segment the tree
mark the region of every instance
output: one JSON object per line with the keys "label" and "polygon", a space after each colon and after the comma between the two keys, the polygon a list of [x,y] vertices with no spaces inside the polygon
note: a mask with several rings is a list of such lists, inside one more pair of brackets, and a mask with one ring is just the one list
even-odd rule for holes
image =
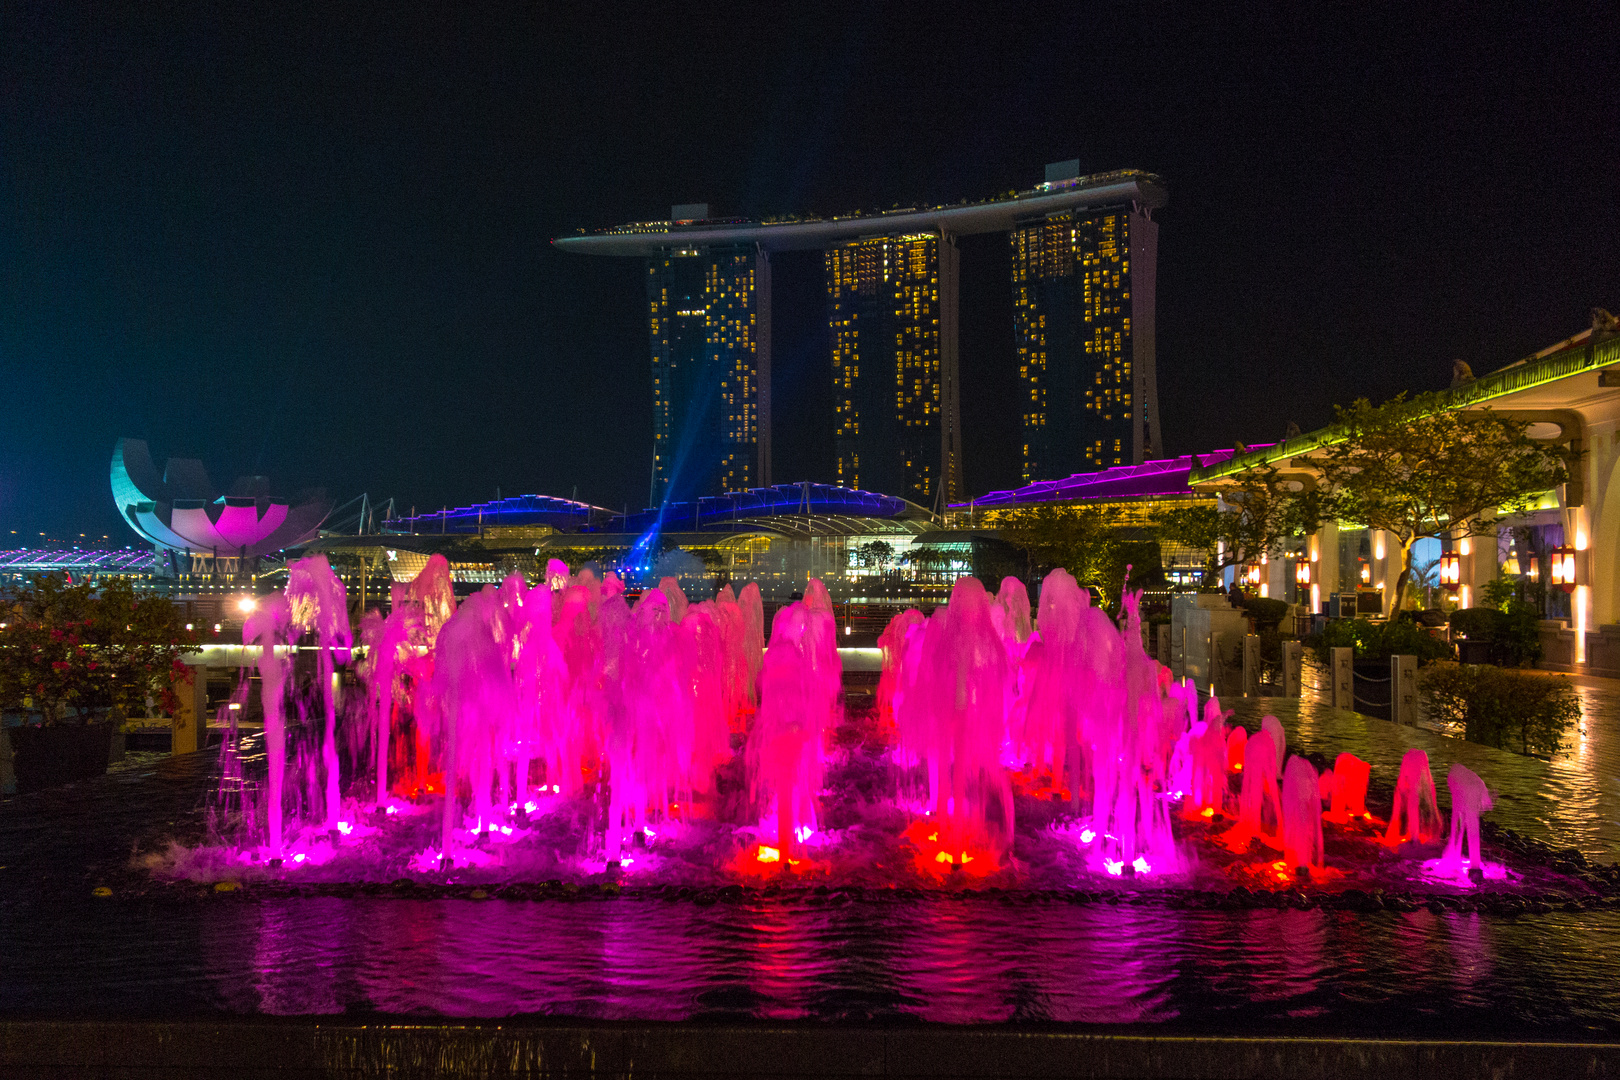
{"label": "tree", "polygon": [[857,549],[857,564],[864,568],[875,568],[881,571],[886,569],[894,560],[894,547],[886,541],[878,540],[860,545]]}
{"label": "tree", "polygon": [[1173,509],[1160,515],[1156,528],[1162,539],[1207,552],[1204,585],[1216,585],[1225,568],[1280,554],[1287,540],[1298,533],[1314,533],[1328,508],[1321,491],[1293,491],[1290,482],[1280,477],[1275,469],[1265,466],[1238,475],[1231,487],[1221,490],[1221,500],[1227,509],[1202,505]]}
{"label": "tree", "polygon": [[112,579],[97,589],[89,584],[69,585],[60,576],[45,575],[25,586],[4,608],[0,638],[0,705],[10,708],[24,707],[31,700],[49,723],[59,719],[70,704],[87,708],[111,707],[129,710],[144,708],[148,696],[160,700],[170,711],[179,704],[170,685],[175,678],[189,680],[190,672],[180,660],[183,653],[197,650],[193,633],[185,629],[179,613],[165,596],[137,596],[128,580]]}
{"label": "tree", "polygon": [[1445,408],[1439,394],[1424,394],[1407,401],[1404,394],[1378,407],[1361,398],[1348,408],[1337,408],[1336,425],[1342,440],[1321,449],[1311,460],[1321,472],[1328,502],[1335,516],[1389,533],[1401,548],[1402,560],[1393,610],[1400,610],[1413,577],[1413,546],[1418,539],[1480,535],[1494,529],[1493,517],[1526,512],[1538,496],[1569,479],[1570,452],[1527,436],[1528,423],[1487,409],[1468,411]]}
{"label": "tree", "polygon": [[1002,539],[1025,550],[1031,563],[1029,570],[1037,577],[1059,566],[1072,574],[1078,583],[1096,591],[1106,605],[1118,600],[1124,587],[1162,584],[1163,578],[1157,543],[1127,535],[1098,508],[1042,505],[1014,509],[999,517],[998,525]]}

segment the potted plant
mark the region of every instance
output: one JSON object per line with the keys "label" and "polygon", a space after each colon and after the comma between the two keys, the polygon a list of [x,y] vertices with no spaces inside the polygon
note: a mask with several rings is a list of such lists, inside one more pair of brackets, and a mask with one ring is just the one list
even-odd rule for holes
{"label": "potted plant", "polygon": [[130,582],[118,578],[96,589],[87,584],[71,585],[58,576],[43,576],[25,586],[0,608],[0,707],[22,721],[4,729],[0,755],[6,776],[0,779],[11,792],[21,793],[104,773],[125,713],[155,697],[171,708],[176,704],[170,683],[184,652],[196,650],[192,632],[185,630],[178,613],[166,597],[136,595]]}

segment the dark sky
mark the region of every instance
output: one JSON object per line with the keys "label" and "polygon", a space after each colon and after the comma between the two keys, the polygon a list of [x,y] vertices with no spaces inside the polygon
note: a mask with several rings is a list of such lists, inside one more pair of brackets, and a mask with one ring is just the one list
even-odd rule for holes
{"label": "dark sky", "polygon": [[[1254,8],[1241,22],[1127,4],[925,5],[405,5],[7,4],[0,38],[0,537],[121,535],[106,482],[115,437],[146,437],[156,453],[204,457],[221,482],[242,471],[428,509],[521,492],[572,494],[617,508],[646,501],[652,420],[640,264],[559,254],[547,242],[574,229],[663,216],[672,202],[709,201],[717,213],[834,212],[987,196],[1039,181],[1044,163],[1078,156],[1085,171],[1138,167],[1164,176],[1172,202],[1161,214],[1158,371],[1167,450],[1181,452],[1276,438],[1291,418],[1307,429],[1327,421],[1333,403],[1446,384],[1453,356],[1486,371],[1584,328],[1592,304],[1620,308],[1620,29],[1612,9],[1403,5],[1377,14],[1288,6]],[[975,493],[1015,482],[1017,431],[1006,241],[983,236],[964,240],[962,338],[966,479]],[[776,260],[777,478],[825,478],[832,458],[819,256]]]}

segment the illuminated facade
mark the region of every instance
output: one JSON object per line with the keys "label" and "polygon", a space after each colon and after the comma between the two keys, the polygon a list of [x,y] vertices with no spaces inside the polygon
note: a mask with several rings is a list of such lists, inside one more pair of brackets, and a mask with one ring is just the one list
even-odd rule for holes
{"label": "illuminated facade", "polygon": [[1142,213],[1124,207],[1100,212],[1068,211],[1010,231],[1015,327],[1023,398],[1022,421],[1023,480],[1029,483],[1142,462],[1159,448],[1154,347],[1154,271],[1158,225]]}
{"label": "illuminated facade", "polygon": [[654,410],[654,455],[650,504],[748,489],[768,481],[769,260],[755,245],[738,244],[715,247],[666,248],[648,259],[647,285]]}
{"label": "illuminated facade", "polygon": [[838,485],[893,493],[924,506],[935,502],[941,473],[942,369],[939,236],[928,234],[861,238],[826,250],[824,257],[835,391],[834,435]]}
{"label": "illuminated facade", "polygon": [[[1097,469],[1116,460],[1140,461],[1160,444],[1152,383],[1153,224],[1147,215],[1167,199],[1158,177],[1132,169],[1080,176],[1077,160],[1048,166],[1045,183],[980,200],[868,213],[747,220],[712,218],[705,203],[674,206],[667,220],[641,221],[552,240],[560,251],[647,259],[655,416],[652,503],[771,483],[770,324],[770,252],[817,251],[825,253],[837,407],[831,422],[838,463],[837,482],[901,494],[939,511],[964,497],[958,370],[959,259],[957,237],[1011,232],[1039,232],[1037,223],[1123,214],[1117,244],[1129,256],[1109,297],[1094,304],[1128,320],[1118,341],[1096,337],[1111,350],[1105,373],[1130,383],[1106,386],[1086,430],[1067,441],[1088,440]],[[1040,392],[1021,433],[1044,427],[1024,455],[1071,424],[1063,403],[1044,380],[1077,346],[1041,341],[1035,349]],[[1061,281],[1051,296],[1025,295],[1038,320],[1061,301]],[[1050,476],[1054,455],[1044,451],[1035,470]]]}

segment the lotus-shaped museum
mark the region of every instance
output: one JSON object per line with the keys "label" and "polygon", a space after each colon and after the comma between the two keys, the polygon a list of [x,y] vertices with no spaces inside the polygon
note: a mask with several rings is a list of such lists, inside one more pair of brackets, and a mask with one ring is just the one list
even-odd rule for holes
{"label": "lotus-shaped museum", "polygon": [[271,497],[268,478],[261,476],[239,477],[224,494],[214,488],[202,463],[195,459],[169,458],[161,475],[156,468],[146,441],[120,438],[113,452],[110,476],[112,492],[121,515],[137,533],[159,547],[196,556],[254,558],[303,544],[316,536],[333,503],[320,491],[306,491],[291,499]]}

